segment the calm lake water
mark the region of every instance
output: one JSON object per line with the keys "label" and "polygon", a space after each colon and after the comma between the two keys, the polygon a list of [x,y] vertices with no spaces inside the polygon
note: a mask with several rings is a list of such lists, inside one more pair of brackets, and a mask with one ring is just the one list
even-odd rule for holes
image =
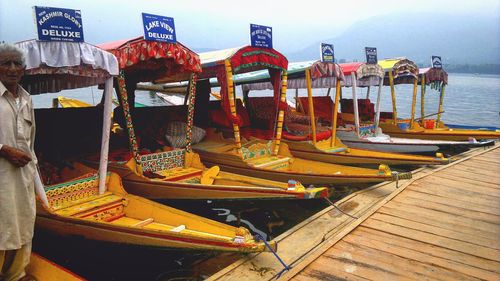
{"label": "calm lake water", "polygon": [[[500,75],[449,74],[449,84],[446,88],[445,94],[443,119],[445,123],[467,125],[500,127]],[[38,96],[34,96],[35,107],[51,107],[53,97],[62,96],[79,99],[93,105],[100,103],[102,92],[94,87]],[[396,88],[399,117],[405,118],[410,116],[412,96],[412,85],[398,85]],[[426,99],[426,115],[438,112],[439,93],[427,86]],[[146,92],[138,92],[136,96],[136,101],[146,105],[166,105],[155,93]],[[392,111],[391,97],[389,87],[383,87],[382,94],[382,111]],[[419,86],[417,102],[416,117],[420,117],[420,88]],[[365,98],[367,89],[358,88],[357,92],[358,98]],[[342,93],[345,98],[351,98],[351,88],[345,88]],[[287,95],[289,100],[293,100],[296,91],[288,90]],[[257,91],[254,95],[271,95],[271,91]],[[326,95],[326,90],[314,90],[314,95]],[[376,100],[376,90],[372,88],[370,96],[372,100]],[[241,96],[241,87],[236,87],[237,95]],[[301,90],[298,95],[303,96],[307,95],[305,90]]]}
{"label": "calm lake water", "polygon": [[[91,280],[202,280],[231,262],[242,257],[237,254],[201,253],[178,250],[176,251],[124,246],[86,240],[79,238],[64,238],[40,231],[35,231],[34,250],[81,275]],[[328,205],[324,200],[232,201],[183,201],[169,200],[162,203],[235,226],[243,226],[269,239],[274,238]],[[449,74],[449,85],[446,89],[443,120],[452,124],[491,126],[500,127],[500,76],[490,75]],[[87,88],[46,95],[34,96],[35,107],[51,107],[53,98],[60,96],[75,98],[94,105],[100,102],[101,94],[97,88]],[[410,115],[412,87],[406,85],[396,86],[399,116],[404,118]],[[439,97],[437,92],[428,88],[426,96],[426,114],[437,112]],[[136,95],[137,102],[152,106],[165,103],[153,93],[143,92]],[[335,201],[357,190],[349,187],[337,187],[331,199]],[[382,98],[382,110],[387,111],[392,110],[389,87],[384,87]],[[344,88],[344,97],[349,98],[352,90]],[[367,94],[364,88],[358,91],[358,97],[363,97]],[[271,95],[270,91],[260,91],[254,95]],[[288,98],[292,100],[296,92],[288,91]],[[315,91],[315,95],[326,95],[325,91]],[[417,112],[418,117],[420,106],[418,97]],[[375,92],[372,88],[371,98],[375,98]],[[305,96],[307,92],[301,91],[298,95]],[[240,86],[236,91],[241,95]]]}

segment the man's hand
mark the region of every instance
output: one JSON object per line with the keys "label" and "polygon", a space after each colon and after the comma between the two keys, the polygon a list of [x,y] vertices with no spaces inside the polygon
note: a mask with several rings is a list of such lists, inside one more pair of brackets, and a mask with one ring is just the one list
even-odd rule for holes
{"label": "man's hand", "polygon": [[22,167],[24,166],[32,160],[30,156],[26,153],[21,150],[18,149],[10,146],[5,145],[4,144],[0,150],[0,157],[6,158],[10,163],[17,167]]}

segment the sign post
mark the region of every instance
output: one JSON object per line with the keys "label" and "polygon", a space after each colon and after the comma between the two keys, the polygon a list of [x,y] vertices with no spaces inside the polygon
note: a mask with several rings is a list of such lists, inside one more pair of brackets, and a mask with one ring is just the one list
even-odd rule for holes
{"label": "sign post", "polygon": [[437,68],[442,69],[442,64],[441,57],[439,56],[432,56],[431,61],[431,62],[433,68]]}
{"label": "sign post", "polygon": [[176,43],[176,38],[175,27],[173,18],[157,15],[142,13],[143,26],[144,30],[144,36],[145,40],[152,41],[164,42],[169,43]]}
{"label": "sign post", "polygon": [[378,63],[377,54],[377,49],[374,47],[365,47],[365,51],[366,59],[367,64],[376,64]]}
{"label": "sign post", "polygon": [[34,6],[36,25],[37,27],[38,39],[42,41],[55,41],[78,42],[84,42],[83,28],[82,23],[81,11],[77,10],[51,7],[46,7]]}
{"label": "sign post", "polygon": [[272,27],[258,25],[254,24],[250,24],[250,32],[251,46],[254,47],[270,48],[271,49],[273,48],[272,39]]}
{"label": "sign post", "polygon": [[329,62],[334,63],[335,59],[334,54],[334,48],[333,44],[320,43],[321,61],[324,62]]}

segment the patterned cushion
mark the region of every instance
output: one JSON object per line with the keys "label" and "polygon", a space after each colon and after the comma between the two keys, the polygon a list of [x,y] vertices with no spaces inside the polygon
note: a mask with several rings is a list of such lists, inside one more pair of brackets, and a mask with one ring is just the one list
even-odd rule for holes
{"label": "patterned cushion", "polygon": [[[165,137],[171,146],[177,148],[184,148],[187,144],[186,128],[187,124],[184,122],[174,121],[167,124],[165,128]],[[192,138],[191,143],[194,144],[198,143],[205,137],[206,133],[204,129],[194,126],[192,128]]]}

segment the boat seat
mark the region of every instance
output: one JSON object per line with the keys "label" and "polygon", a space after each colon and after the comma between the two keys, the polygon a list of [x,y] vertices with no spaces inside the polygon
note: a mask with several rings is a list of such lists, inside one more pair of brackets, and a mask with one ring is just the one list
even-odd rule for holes
{"label": "boat seat", "polygon": [[161,181],[191,181],[195,178],[199,180],[203,172],[201,169],[199,169],[191,167],[186,167],[188,168],[175,168],[167,170],[159,171],[156,173],[164,177]]}
{"label": "boat seat", "polygon": [[[314,115],[324,121],[331,122],[332,115],[332,111],[334,107],[334,102],[330,96],[312,96],[313,101]],[[299,102],[301,111],[305,114],[309,114],[308,97],[298,97]]]}
{"label": "boat seat", "polygon": [[256,141],[253,141],[246,144],[242,147],[242,155],[245,162],[254,167],[259,168],[264,168],[279,169],[288,167],[290,162],[290,158],[285,156],[277,155],[273,155],[272,150],[273,142],[271,141],[264,143]]}
{"label": "boat seat", "polygon": [[98,194],[98,178],[97,174],[91,174],[74,180],[59,184],[45,187],[46,194],[51,208],[55,214],[68,217],[68,216],[80,218],[105,221],[113,217],[119,216],[123,211],[124,206],[126,199],[121,196],[112,193],[108,191],[102,194]]}

